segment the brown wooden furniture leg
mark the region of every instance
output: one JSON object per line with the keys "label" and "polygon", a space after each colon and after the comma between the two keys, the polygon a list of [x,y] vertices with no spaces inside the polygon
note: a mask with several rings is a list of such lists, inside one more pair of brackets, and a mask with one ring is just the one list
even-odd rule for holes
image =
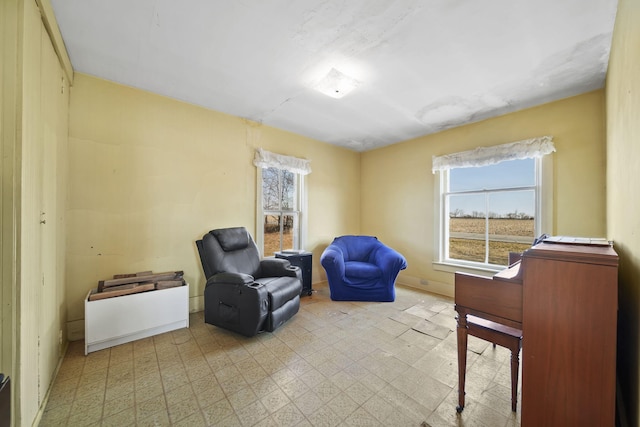
{"label": "brown wooden furniture leg", "polygon": [[458,360],[459,392],[458,405],[455,410],[459,413],[463,411],[465,403],[465,387],[466,371],[467,351],[468,331],[467,327],[466,314],[459,314],[457,318],[457,340]]}
{"label": "brown wooden furniture leg", "polygon": [[518,341],[517,345],[513,345],[511,348],[511,368],[512,402],[512,411],[516,413],[517,401],[517,392],[519,369],[519,361],[520,345],[520,341]]}

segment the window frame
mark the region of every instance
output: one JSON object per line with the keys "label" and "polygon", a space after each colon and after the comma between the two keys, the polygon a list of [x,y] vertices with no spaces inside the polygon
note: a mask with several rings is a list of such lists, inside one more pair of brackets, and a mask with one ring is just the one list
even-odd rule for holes
{"label": "window frame", "polygon": [[[434,234],[434,253],[433,266],[435,270],[450,272],[460,271],[490,276],[506,267],[498,265],[453,259],[447,257],[448,228],[449,210],[446,204],[446,194],[450,194],[448,191],[449,169],[435,171],[434,182],[434,205],[435,209]],[[553,154],[549,154],[535,158],[535,210],[534,237],[543,233],[554,234],[553,213]],[[511,187],[504,187],[496,190],[509,189]]]}
{"label": "window frame", "polygon": [[[265,211],[263,205],[263,168],[257,167],[257,172],[256,191],[257,195],[256,228],[256,241],[261,257],[273,257],[273,254],[265,254],[264,241],[264,216],[271,213],[275,215],[287,215],[296,214],[298,217],[298,229],[297,236],[294,234],[294,250],[298,250],[305,247],[307,232],[307,215],[306,182],[304,174],[293,172],[296,184],[296,193],[294,197],[297,203],[296,209],[284,210],[269,210]],[[280,246],[282,251],[282,227],[280,233]],[[285,170],[285,169],[272,166],[276,169]]]}

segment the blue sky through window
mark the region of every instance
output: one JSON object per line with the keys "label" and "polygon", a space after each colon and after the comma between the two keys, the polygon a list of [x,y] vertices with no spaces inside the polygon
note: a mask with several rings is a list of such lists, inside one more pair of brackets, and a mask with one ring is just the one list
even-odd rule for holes
{"label": "blue sky through window", "polygon": [[[472,168],[458,168],[450,170],[449,183],[451,192],[478,190],[493,190],[503,188],[526,187],[535,186],[535,159],[524,159],[520,160],[507,161],[492,165]],[[513,213],[518,213],[533,216],[535,212],[535,195],[533,190],[524,190],[515,192],[499,192],[491,193],[487,202],[482,194],[451,196],[449,200],[449,211],[453,212],[457,210],[469,216],[475,212],[492,212],[501,216]]]}

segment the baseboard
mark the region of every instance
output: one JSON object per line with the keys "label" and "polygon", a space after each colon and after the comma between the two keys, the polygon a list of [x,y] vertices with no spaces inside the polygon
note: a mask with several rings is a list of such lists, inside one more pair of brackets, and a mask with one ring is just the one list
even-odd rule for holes
{"label": "baseboard", "polygon": [[454,286],[450,284],[445,283],[432,280],[427,280],[400,273],[396,282],[397,284],[428,292],[452,298],[454,297]]}

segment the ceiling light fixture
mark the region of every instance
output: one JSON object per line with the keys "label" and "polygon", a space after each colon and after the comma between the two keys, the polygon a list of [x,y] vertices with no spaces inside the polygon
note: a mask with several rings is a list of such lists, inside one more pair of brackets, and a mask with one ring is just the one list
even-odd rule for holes
{"label": "ceiling light fixture", "polygon": [[314,88],[320,92],[328,96],[339,99],[346,95],[354,89],[359,86],[360,82],[355,79],[348,76],[334,68],[332,68],[326,76],[321,80],[317,84]]}

